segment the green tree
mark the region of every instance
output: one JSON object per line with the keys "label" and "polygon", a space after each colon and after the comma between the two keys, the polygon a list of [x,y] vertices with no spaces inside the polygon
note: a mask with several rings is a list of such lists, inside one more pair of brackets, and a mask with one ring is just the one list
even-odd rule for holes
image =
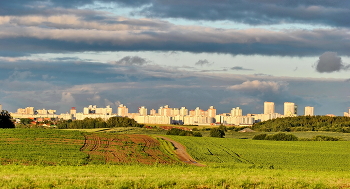
{"label": "green tree", "polygon": [[0,128],[15,128],[15,126],[13,122],[12,123],[12,118],[10,114],[9,115],[8,111],[4,110],[2,110],[0,114]]}
{"label": "green tree", "polygon": [[225,131],[218,128],[212,128],[210,131],[210,137],[213,137],[224,138],[225,134]]}
{"label": "green tree", "polygon": [[28,118],[21,118],[20,121],[22,124],[26,125],[30,124],[33,120]]}

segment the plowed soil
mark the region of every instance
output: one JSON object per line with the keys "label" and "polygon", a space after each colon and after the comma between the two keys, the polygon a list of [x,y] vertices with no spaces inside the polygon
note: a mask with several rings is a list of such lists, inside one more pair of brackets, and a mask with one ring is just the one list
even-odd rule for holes
{"label": "plowed soil", "polygon": [[82,151],[89,154],[90,161],[95,162],[93,161],[99,162],[98,161],[114,163],[128,164],[132,163],[149,164],[161,163],[162,164],[171,164],[176,162],[161,151],[159,141],[146,135],[125,135],[102,133],[95,133],[91,134],[85,134],[85,143],[81,150]]}

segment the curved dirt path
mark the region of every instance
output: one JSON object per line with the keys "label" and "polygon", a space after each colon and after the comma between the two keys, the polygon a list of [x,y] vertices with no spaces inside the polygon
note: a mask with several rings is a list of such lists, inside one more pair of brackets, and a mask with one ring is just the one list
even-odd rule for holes
{"label": "curved dirt path", "polygon": [[158,137],[168,141],[172,143],[176,149],[175,148],[175,152],[179,159],[185,163],[194,165],[204,167],[202,166],[206,166],[206,165],[196,162],[196,160],[195,160],[187,153],[186,148],[185,146],[184,146],[180,143],[172,139],[162,136],[156,136]]}

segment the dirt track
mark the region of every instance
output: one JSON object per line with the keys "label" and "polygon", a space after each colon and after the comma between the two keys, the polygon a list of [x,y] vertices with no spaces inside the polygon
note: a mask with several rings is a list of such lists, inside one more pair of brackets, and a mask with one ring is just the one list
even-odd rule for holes
{"label": "dirt track", "polygon": [[197,162],[187,153],[186,148],[185,146],[184,146],[180,143],[176,141],[166,137],[162,136],[156,136],[160,138],[161,138],[170,142],[174,145],[176,149],[175,148],[175,153],[176,153],[179,159],[185,163],[194,165],[199,166],[205,166],[207,165],[201,164]]}

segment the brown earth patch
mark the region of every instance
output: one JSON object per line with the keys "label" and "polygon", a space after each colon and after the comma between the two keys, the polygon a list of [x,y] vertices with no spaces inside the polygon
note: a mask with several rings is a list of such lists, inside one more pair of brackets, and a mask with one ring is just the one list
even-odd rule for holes
{"label": "brown earth patch", "polygon": [[90,133],[85,135],[85,143],[81,150],[82,151],[89,154],[91,162],[98,161],[114,163],[121,163],[126,164],[130,163],[153,164],[158,163],[165,164],[169,164],[176,163],[176,161],[172,159],[165,154],[160,150],[160,144],[157,140],[146,135],[125,135],[105,133]]}

